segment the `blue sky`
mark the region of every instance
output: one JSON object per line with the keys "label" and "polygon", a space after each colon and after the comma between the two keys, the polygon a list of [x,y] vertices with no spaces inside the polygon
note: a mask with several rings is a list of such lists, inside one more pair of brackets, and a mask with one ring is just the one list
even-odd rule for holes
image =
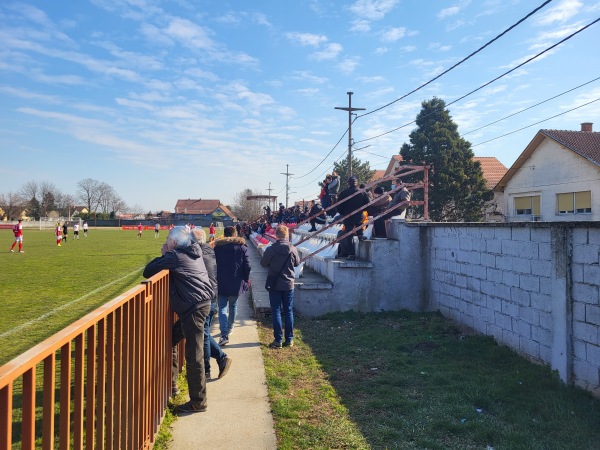
{"label": "blue sky", "polygon": [[[600,0],[554,0],[522,24],[461,65],[415,93],[376,112],[360,117],[401,97],[451,67],[542,4],[543,0],[436,1],[432,0],[298,0],[230,1],[144,0],[4,1],[0,3],[0,194],[17,191],[30,180],[53,182],[63,193],[75,194],[77,181],[89,177],[110,184],[127,203],[148,210],[173,210],[177,198],[218,198],[227,204],[245,187],[266,193],[269,184],[285,202],[285,164],[294,175],[290,180],[290,201],[317,196],[318,184],[335,161],[347,155],[346,136],[318,168],[348,128],[348,114],[333,108],[348,106],[347,91],[353,91],[352,106],[364,108],[352,128],[357,158],[369,161],[373,169],[383,169],[409,135],[422,101],[438,96],[449,103],[497,77],[600,17]],[[600,132],[600,100],[500,139],[491,140],[600,98],[600,79],[515,116],[473,132],[483,126],[600,77],[599,22],[535,60],[449,107],[450,113],[477,156],[495,156],[509,168],[537,131],[543,128],[579,130],[581,122],[595,122],[594,129]]]}

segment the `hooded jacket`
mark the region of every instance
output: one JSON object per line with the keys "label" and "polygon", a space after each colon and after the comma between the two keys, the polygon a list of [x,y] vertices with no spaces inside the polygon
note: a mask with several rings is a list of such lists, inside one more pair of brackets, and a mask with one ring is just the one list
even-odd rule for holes
{"label": "hooded jacket", "polygon": [[[283,267],[281,274],[276,281],[275,288],[276,291],[286,291],[294,289],[294,277],[295,279],[294,267],[298,266],[300,262],[300,258],[296,248],[288,241],[279,239],[266,249],[261,259],[261,266],[268,268],[268,275],[277,276]],[[291,254],[289,261],[287,256]]]}
{"label": "hooded jacket", "polygon": [[204,261],[201,248],[198,243],[194,243],[188,247],[171,250],[164,255],[153,260],[144,268],[143,277],[148,278],[166,269],[170,271],[170,279],[169,288],[171,308],[183,319],[191,313],[210,302],[213,295],[213,291]]}
{"label": "hooded jacket", "polygon": [[249,286],[249,277],[251,269],[249,261],[248,248],[245,243],[245,239],[240,237],[228,237],[215,241],[214,251],[217,265],[217,273],[218,295],[233,296],[239,295],[247,291]]}

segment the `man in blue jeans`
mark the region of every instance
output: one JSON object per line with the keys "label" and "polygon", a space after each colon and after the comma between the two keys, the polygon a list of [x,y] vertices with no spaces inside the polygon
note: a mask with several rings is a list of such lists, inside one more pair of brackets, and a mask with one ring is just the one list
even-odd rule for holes
{"label": "man in blue jeans", "polygon": [[[293,347],[294,331],[293,301],[294,293],[294,268],[300,264],[300,258],[296,249],[289,241],[289,229],[284,225],[278,225],[275,231],[277,241],[266,249],[261,260],[261,265],[269,269],[268,274],[277,278],[273,289],[269,291],[269,297],[271,309],[274,339],[269,348]],[[285,325],[285,341],[283,341],[282,314]]]}
{"label": "man in blue jeans", "polygon": [[218,302],[218,308],[221,337],[219,341],[219,346],[223,346],[229,343],[229,335],[233,332],[237,307],[238,296],[248,291],[249,287],[249,277],[251,268],[249,261],[248,249],[244,238],[238,237],[236,229],[232,225],[224,228],[224,238],[216,241],[214,249],[217,264]]}

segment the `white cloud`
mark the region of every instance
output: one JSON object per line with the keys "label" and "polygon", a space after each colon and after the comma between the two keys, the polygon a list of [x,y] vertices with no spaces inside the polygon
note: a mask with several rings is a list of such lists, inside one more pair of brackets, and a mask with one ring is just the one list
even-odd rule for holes
{"label": "white cloud", "polygon": [[408,52],[412,52],[417,50],[417,47],[412,45],[408,45],[410,46],[404,46],[400,48],[401,52],[408,53]]}
{"label": "white cloud", "polygon": [[584,4],[578,0],[563,0],[563,1],[546,11],[541,13],[534,22],[539,25],[548,25],[557,22],[564,22],[577,14]]}
{"label": "white cloud", "polygon": [[385,81],[385,78],[381,76],[375,76],[369,77],[363,76],[356,78],[360,81],[364,83],[377,83]]}
{"label": "white cloud", "polygon": [[309,46],[318,48],[322,44],[326,43],[328,40],[327,36],[308,33],[289,32],[291,33],[286,33],[286,37],[294,42],[299,44],[303,46]]}
{"label": "white cloud", "polygon": [[337,43],[331,43],[324,47],[322,51],[314,52],[311,56],[311,58],[318,61],[335,59],[343,51],[343,47]]}
{"label": "white cloud", "polygon": [[457,4],[443,9],[438,12],[437,17],[440,19],[442,19],[456,15],[461,12],[461,10],[468,6],[471,2],[471,0],[462,0]]}
{"label": "white cloud", "polygon": [[392,28],[383,32],[381,38],[382,42],[394,42],[402,38],[406,35],[406,28],[402,27],[398,27],[396,28]]}
{"label": "white cloud", "polygon": [[370,22],[366,20],[362,19],[352,21],[352,25],[349,31],[365,33],[370,31],[371,27],[370,26]]}
{"label": "white cloud", "polygon": [[358,58],[348,58],[338,63],[338,67],[343,73],[348,74],[352,73],[355,70],[359,63]]}
{"label": "white cloud", "polygon": [[350,11],[362,18],[370,20],[380,20],[388,13],[394,9],[399,2],[399,0],[358,0],[349,7]]}
{"label": "white cloud", "polygon": [[386,47],[379,47],[375,50],[375,54],[380,55],[382,55],[388,52],[390,50]]}
{"label": "white cloud", "polygon": [[327,82],[329,80],[325,77],[319,77],[307,71],[295,71],[294,73],[293,71],[292,79],[297,80],[303,80],[308,81],[312,83],[319,84],[323,84]]}
{"label": "white cloud", "polygon": [[439,43],[431,43],[428,48],[433,51],[443,52],[451,50],[453,48],[449,45],[443,45]]}

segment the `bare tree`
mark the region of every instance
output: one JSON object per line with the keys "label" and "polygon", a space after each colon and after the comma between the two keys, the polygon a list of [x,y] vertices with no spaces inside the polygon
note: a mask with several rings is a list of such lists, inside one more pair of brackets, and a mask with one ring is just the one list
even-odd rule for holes
{"label": "bare tree", "polygon": [[100,196],[100,188],[101,182],[90,178],[85,179],[80,181],[77,184],[78,189],[76,194],[78,199],[82,201],[88,210],[89,214],[97,212]]}
{"label": "bare tree", "polygon": [[5,218],[9,220],[15,220],[21,217],[21,213],[22,213],[26,206],[26,202],[21,194],[17,193],[10,192],[6,194],[0,194],[0,207],[3,211],[1,218]]}
{"label": "bare tree", "polygon": [[248,197],[255,195],[263,195],[248,188],[234,195],[234,200],[231,209],[237,218],[244,220],[252,220],[263,214],[264,214],[263,203],[257,200],[249,200]]}
{"label": "bare tree", "polygon": [[101,182],[98,188],[99,196],[98,201],[99,207],[102,213],[106,214],[110,213],[110,208],[113,199],[116,194],[113,188],[105,182]]}
{"label": "bare tree", "polygon": [[40,202],[41,198],[40,193],[40,188],[39,184],[35,181],[29,181],[23,185],[20,191],[20,195],[26,203],[27,212],[28,216],[32,217],[37,220],[39,219],[41,214],[40,209]]}
{"label": "bare tree", "polygon": [[56,204],[59,212],[62,216],[70,218],[75,208],[75,204],[76,200],[75,197],[69,194],[60,194],[56,200]]}
{"label": "bare tree", "polygon": [[58,210],[57,204],[56,200],[61,194],[54,184],[50,182],[45,181],[40,183],[40,189],[41,197],[40,208],[41,212],[44,217],[48,217],[50,212]]}
{"label": "bare tree", "polygon": [[141,206],[139,204],[135,204],[129,208],[129,214],[132,214],[134,218],[135,217],[144,215],[144,213],[145,209]]}

